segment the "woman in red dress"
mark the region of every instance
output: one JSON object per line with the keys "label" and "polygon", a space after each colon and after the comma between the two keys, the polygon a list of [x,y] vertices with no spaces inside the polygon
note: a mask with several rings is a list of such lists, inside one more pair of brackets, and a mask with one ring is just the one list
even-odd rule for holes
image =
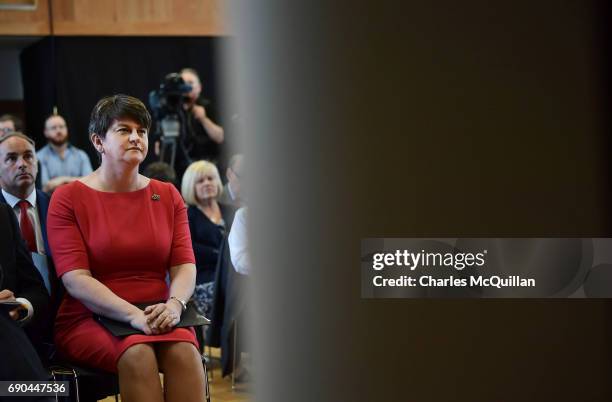
{"label": "woman in red dress", "polygon": [[[151,118],[141,101],[125,95],[116,95],[101,99],[92,111],[89,128],[90,138],[101,158],[100,168],[77,181],[60,187],[55,191],[48,213],[48,227],[50,243],[57,272],[67,291],[56,320],[55,342],[60,352],[74,362],[119,373],[122,401],[165,401],[186,401],[202,401],[205,392],[204,373],[193,330],[173,327],[178,323],[186,301],[191,297],[194,288],[196,272],[186,212],[183,200],[174,186],[146,178],[137,172],[147,153]],[[128,323],[145,334],[117,338],[94,320],[93,313]],[[142,312],[134,303],[153,303]],[[158,371],[164,372],[164,393],[159,380]],[[165,280],[169,273],[170,285]]]}

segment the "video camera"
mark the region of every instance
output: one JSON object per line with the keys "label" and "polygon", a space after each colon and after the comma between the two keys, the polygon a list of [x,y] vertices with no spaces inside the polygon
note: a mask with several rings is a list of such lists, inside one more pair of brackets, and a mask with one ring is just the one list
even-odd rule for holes
{"label": "video camera", "polygon": [[176,73],[169,73],[164,79],[160,85],[159,89],[151,91],[149,94],[149,103],[153,112],[153,115],[156,120],[161,120],[167,116],[179,113],[182,107],[186,95],[192,90],[191,86],[185,83],[180,74]]}
{"label": "video camera", "polygon": [[[185,83],[180,74],[176,73],[169,73],[164,79],[160,85],[159,89],[149,92],[149,102],[156,124],[157,132],[160,138],[161,147],[160,152],[160,161],[165,161],[168,151],[169,153],[169,164],[174,167],[177,146],[183,147],[183,154],[188,154],[183,143],[186,135],[181,135],[185,130],[185,117],[183,109],[183,105],[185,101],[185,96],[192,90],[191,86]],[[183,141],[178,141],[179,137],[183,137]]]}

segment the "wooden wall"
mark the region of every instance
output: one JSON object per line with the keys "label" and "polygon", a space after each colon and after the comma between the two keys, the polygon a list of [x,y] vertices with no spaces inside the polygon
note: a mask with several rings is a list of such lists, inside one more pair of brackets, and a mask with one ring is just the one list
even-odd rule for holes
{"label": "wooden wall", "polygon": [[[227,34],[224,22],[221,0],[0,0],[0,35],[26,35],[42,36],[52,34],[70,36],[94,35],[129,36],[210,36]],[[3,6],[9,4],[24,4],[33,6],[31,10],[3,10]]]}
{"label": "wooden wall", "polygon": [[[27,36],[42,36],[50,34],[48,0],[32,0],[28,1],[6,0],[0,0],[0,35]],[[3,6],[30,6],[34,9],[23,9],[5,10]]]}

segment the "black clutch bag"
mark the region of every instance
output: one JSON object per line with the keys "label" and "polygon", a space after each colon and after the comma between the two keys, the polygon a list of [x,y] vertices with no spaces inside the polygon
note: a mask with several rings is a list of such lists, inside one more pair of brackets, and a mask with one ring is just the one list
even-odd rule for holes
{"label": "black clutch bag", "polygon": [[[104,327],[115,336],[120,337],[137,334],[144,334],[143,332],[130,326],[129,323],[118,321],[98,315],[94,315],[94,319],[100,323]],[[187,309],[182,313],[180,321],[174,328],[196,327],[210,324],[210,320],[198,313],[194,305],[190,303],[187,305]],[[134,304],[143,311],[149,305],[160,303],[158,302],[150,303]]]}

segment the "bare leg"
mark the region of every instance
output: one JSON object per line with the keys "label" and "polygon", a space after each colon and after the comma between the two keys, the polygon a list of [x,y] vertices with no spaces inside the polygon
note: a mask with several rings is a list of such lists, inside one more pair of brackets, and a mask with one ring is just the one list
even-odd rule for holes
{"label": "bare leg", "polygon": [[129,348],[123,353],[118,362],[119,386],[120,386],[121,398],[123,402],[164,402],[159,375],[159,373],[154,346],[147,344],[138,344]]}
{"label": "bare leg", "polygon": [[164,374],[164,383],[166,402],[200,402],[204,400],[205,396],[205,385],[204,372],[200,354],[194,346],[187,342],[164,342],[156,344],[157,355],[160,369]]}

